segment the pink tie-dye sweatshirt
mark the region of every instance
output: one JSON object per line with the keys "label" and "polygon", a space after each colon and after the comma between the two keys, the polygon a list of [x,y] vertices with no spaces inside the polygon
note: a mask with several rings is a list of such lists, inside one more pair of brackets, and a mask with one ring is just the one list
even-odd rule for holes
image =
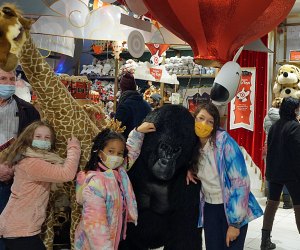
{"label": "pink tie-dye sweatshirt", "polygon": [[[77,202],[83,206],[81,220],[76,230],[74,246],[76,250],[117,250],[120,240],[126,238],[126,223],[129,222],[137,223],[137,206],[135,197],[132,186],[125,169],[122,165],[116,170],[109,169],[103,172],[99,171],[90,171],[86,172],[82,171],[78,174],[77,179],[76,194]],[[127,140],[129,167],[131,167],[139,155],[144,136],[145,135],[134,130],[130,134]]]}
{"label": "pink tie-dye sweatshirt", "polygon": [[20,161],[15,167],[15,172],[14,181],[11,190],[11,194],[8,202],[4,210],[0,216],[0,233],[4,238],[15,237],[23,237],[36,235],[41,232],[41,227],[46,217],[46,210],[48,203],[50,192],[50,187],[52,182],[59,183],[70,181],[74,179],[79,163],[81,149],[73,143],[68,145],[67,153],[67,157],[63,165],[59,164],[52,164],[40,158],[27,157]]}

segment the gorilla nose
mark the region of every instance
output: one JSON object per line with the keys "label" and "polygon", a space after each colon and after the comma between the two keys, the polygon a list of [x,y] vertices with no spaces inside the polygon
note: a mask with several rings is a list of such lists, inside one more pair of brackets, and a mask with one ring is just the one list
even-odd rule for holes
{"label": "gorilla nose", "polygon": [[7,7],[3,7],[3,9],[2,10],[5,15],[12,17],[16,17],[16,14],[11,8]]}
{"label": "gorilla nose", "polygon": [[290,89],[286,89],[285,92],[286,94],[290,94],[291,92],[291,90]]}
{"label": "gorilla nose", "polygon": [[224,102],[228,100],[229,96],[229,92],[226,88],[219,84],[215,82],[211,90],[211,99],[214,101],[220,102]]}
{"label": "gorilla nose", "polygon": [[167,165],[169,161],[165,159],[161,159],[161,161],[160,161],[162,165]]}
{"label": "gorilla nose", "polygon": [[288,73],[286,72],[284,72],[283,75],[284,77],[288,77]]}

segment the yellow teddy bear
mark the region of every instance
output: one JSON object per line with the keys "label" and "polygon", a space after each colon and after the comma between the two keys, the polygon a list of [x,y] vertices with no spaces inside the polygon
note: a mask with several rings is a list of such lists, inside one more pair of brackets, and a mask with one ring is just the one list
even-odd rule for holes
{"label": "yellow teddy bear", "polygon": [[273,89],[273,91],[275,95],[275,97],[282,97],[280,98],[288,97],[290,96],[295,98],[300,99],[300,69],[297,67],[293,65],[285,64],[279,68],[275,83]]}

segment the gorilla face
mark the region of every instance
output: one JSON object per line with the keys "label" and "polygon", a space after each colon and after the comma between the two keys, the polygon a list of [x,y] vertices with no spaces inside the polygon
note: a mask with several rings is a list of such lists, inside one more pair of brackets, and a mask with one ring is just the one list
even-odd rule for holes
{"label": "gorilla face", "polygon": [[145,121],[152,122],[154,123],[157,129],[155,133],[150,133],[146,134],[143,145],[142,152],[140,157],[143,157],[147,163],[147,168],[155,178],[163,181],[167,181],[169,180],[180,171],[185,171],[188,167],[197,138],[194,131],[194,119],[187,109],[178,105],[166,105],[159,109],[152,112],[146,117]]}

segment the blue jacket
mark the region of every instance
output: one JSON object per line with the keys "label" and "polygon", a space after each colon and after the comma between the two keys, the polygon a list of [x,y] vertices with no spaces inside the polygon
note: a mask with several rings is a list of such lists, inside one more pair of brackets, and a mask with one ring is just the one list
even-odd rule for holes
{"label": "blue jacket", "polygon": [[[236,142],[226,131],[219,129],[216,136],[216,146],[214,149],[215,158],[220,179],[224,204],[224,208],[227,219],[229,225],[239,228],[245,225],[251,221],[263,215],[263,212],[254,196],[250,191],[250,180],[244,158],[240,149]],[[203,194],[201,192],[200,197],[201,201],[200,216],[198,226],[203,227],[203,208],[205,203]]]}

